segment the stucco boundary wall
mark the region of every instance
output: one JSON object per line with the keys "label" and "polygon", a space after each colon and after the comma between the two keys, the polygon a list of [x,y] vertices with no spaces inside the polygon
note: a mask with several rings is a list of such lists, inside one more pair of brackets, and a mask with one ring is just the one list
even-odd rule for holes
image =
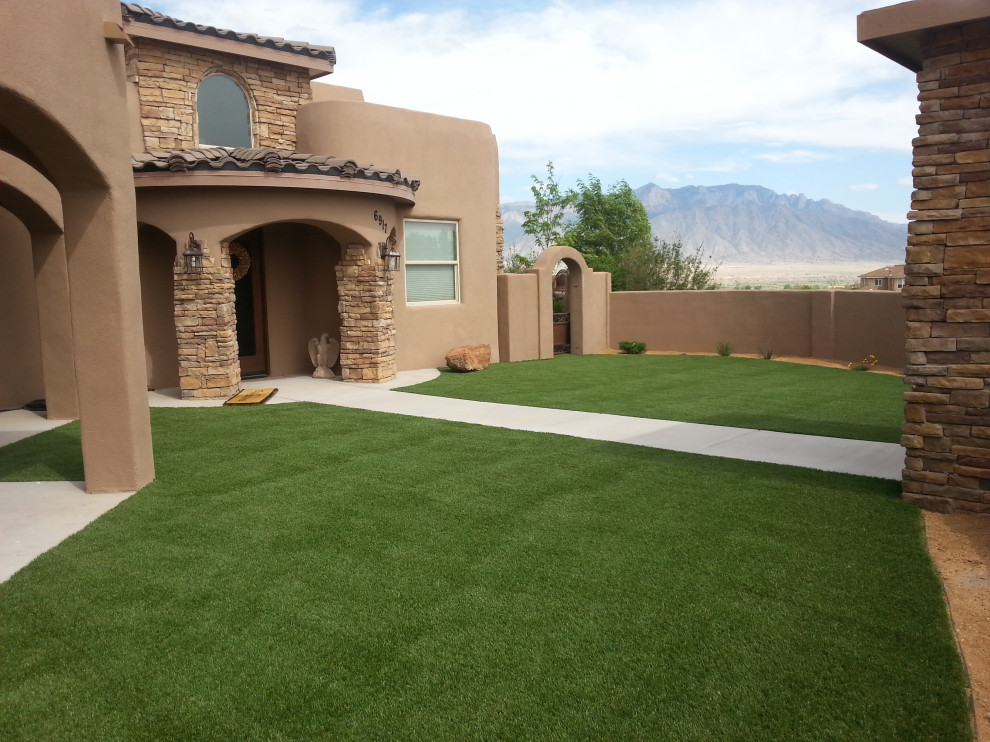
{"label": "stucco boundary wall", "polygon": [[769,346],[776,355],[787,355],[848,363],[857,362],[872,354],[882,366],[903,367],[906,361],[905,344],[906,320],[900,291],[730,291],[698,291],[615,292],[609,295],[609,347],[617,348],[620,341],[645,341],[649,350],[693,353],[715,352],[717,344],[724,341],[733,344],[733,353],[748,354],[761,353]]}

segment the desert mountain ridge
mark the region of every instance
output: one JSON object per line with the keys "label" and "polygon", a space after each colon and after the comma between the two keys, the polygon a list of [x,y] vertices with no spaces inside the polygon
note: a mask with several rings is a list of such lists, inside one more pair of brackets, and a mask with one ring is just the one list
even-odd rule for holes
{"label": "desert mountain ridge", "polygon": [[[801,195],[779,194],[767,188],[755,185],[686,186],[670,190],[649,182],[633,191],[646,208],[655,235],[669,240],[678,235],[689,250],[702,244],[705,256],[717,262],[767,264],[784,262],[823,263],[870,261],[883,265],[903,262],[907,235],[907,225],[887,222],[870,213],[851,209],[825,199],[813,200]],[[534,207],[531,202],[510,202],[501,205],[507,254],[532,252],[534,240],[522,231],[524,212]]]}

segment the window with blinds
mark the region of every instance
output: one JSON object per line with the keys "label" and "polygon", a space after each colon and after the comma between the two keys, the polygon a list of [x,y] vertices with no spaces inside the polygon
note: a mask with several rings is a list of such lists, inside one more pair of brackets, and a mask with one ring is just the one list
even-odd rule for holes
{"label": "window with blinds", "polygon": [[407,220],[404,223],[406,299],[407,303],[453,303],[459,301],[458,270],[458,235],[456,222]]}

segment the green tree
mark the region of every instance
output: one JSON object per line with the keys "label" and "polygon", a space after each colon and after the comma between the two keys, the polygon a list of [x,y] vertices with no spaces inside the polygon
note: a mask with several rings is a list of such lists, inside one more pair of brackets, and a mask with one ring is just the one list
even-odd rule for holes
{"label": "green tree", "polygon": [[547,179],[545,183],[535,175],[531,176],[534,184],[531,188],[535,201],[535,208],[524,212],[523,230],[535,238],[537,254],[552,245],[562,244],[565,212],[573,200],[572,194],[562,192],[555,177],[553,164],[551,160],[547,164]]}
{"label": "green tree", "polygon": [[563,238],[565,243],[574,247],[583,254],[590,267],[597,271],[606,271],[612,273],[613,290],[623,290],[625,286],[623,255],[627,253],[644,254],[652,248],[651,226],[644,207],[626,181],[622,180],[605,190],[597,177],[589,175],[587,184],[578,179],[577,189],[571,192],[578,218],[577,222],[571,225]]}
{"label": "green tree", "polygon": [[523,273],[530,269],[534,263],[533,259],[519,253],[515,253],[504,262],[504,273]]}
{"label": "green tree", "polygon": [[638,246],[623,253],[618,260],[618,267],[623,280],[623,290],[715,290],[719,285],[715,278],[718,266],[707,263],[702,253],[702,245],[692,252],[686,252],[681,238],[677,236],[671,241],[654,238],[653,244],[645,249]]}

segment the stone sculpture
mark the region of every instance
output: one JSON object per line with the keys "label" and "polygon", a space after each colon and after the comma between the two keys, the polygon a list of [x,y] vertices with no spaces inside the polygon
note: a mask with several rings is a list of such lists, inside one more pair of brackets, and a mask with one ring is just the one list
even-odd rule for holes
{"label": "stone sculpture", "polygon": [[320,338],[311,338],[308,345],[310,358],[315,367],[313,378],[333,379],[335,376],[331,368],[337,360],[339,354],[340,346],[338,339],[330,337],[328,333],[323,333]]}

